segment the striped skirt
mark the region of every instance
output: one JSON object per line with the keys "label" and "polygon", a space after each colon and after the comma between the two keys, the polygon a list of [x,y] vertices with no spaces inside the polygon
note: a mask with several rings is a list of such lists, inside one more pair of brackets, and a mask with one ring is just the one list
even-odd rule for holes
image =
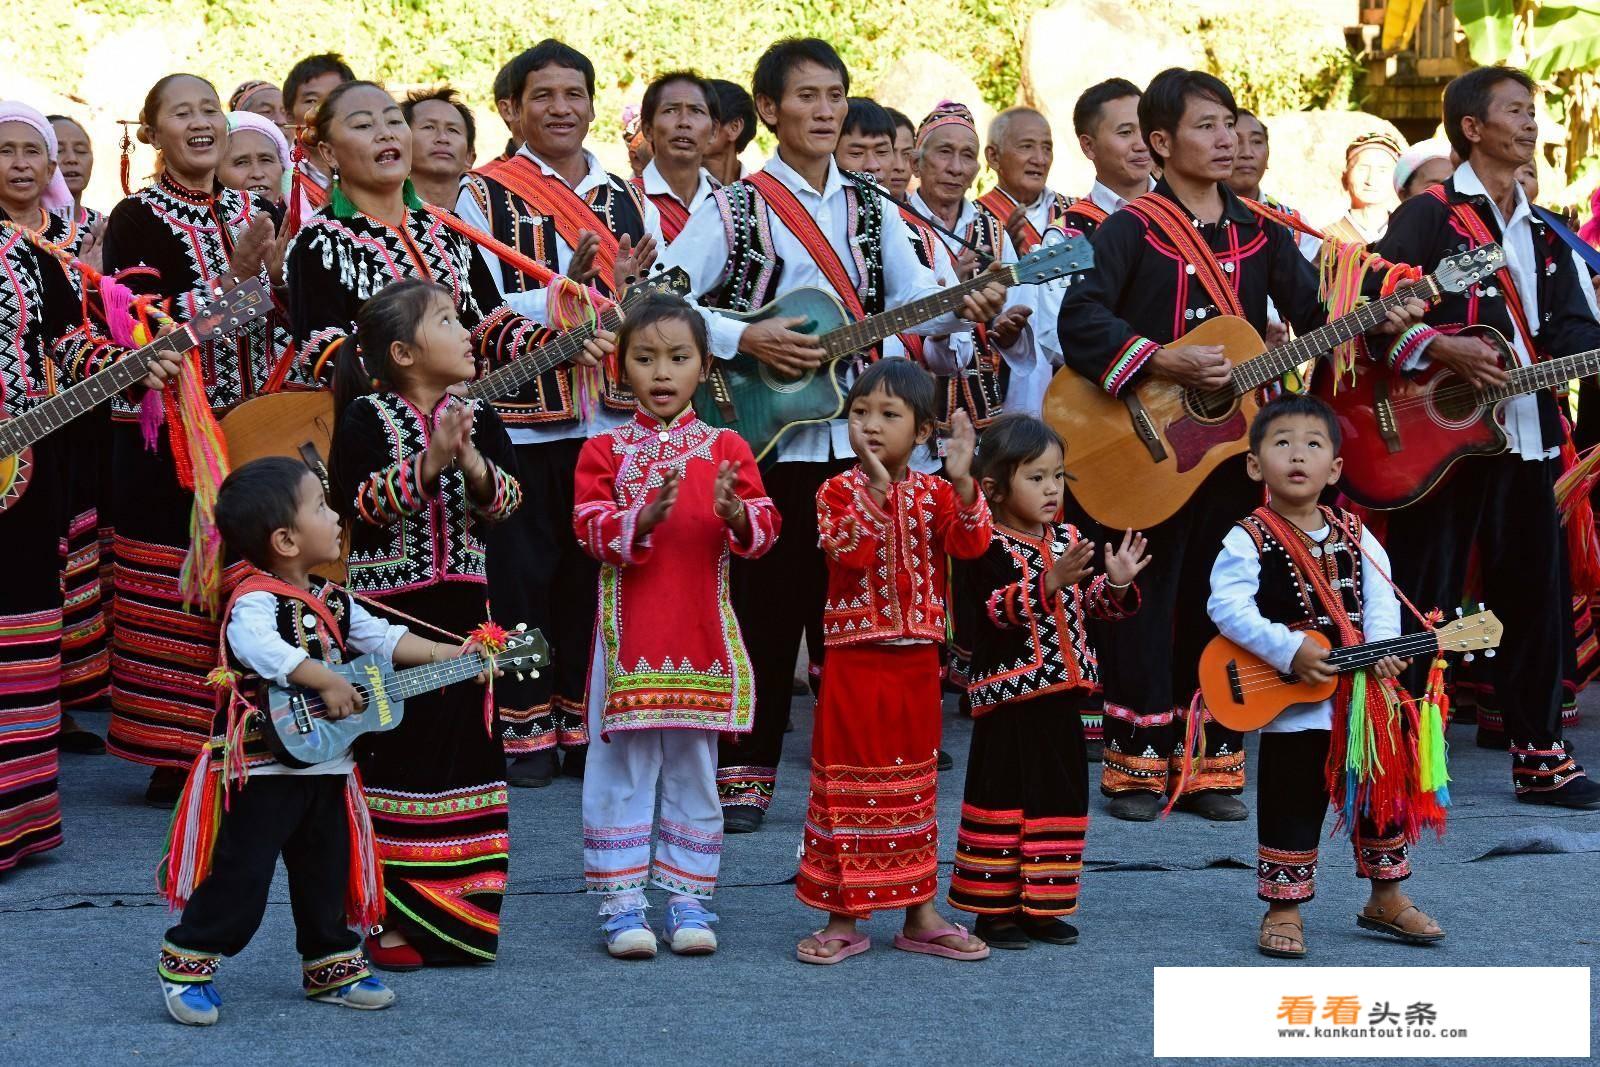
{"label": "striped skirt", "polygon": [[80,418],[62,431],[69,442],[67,465],[63,468],[64,526],[60,548],[63,606],[61,702],[65,710],[102,705],[108,696],[110,665],[109,628],[112,584],[110,510],[105,498],[110,442],[109,412],[102,410]]}

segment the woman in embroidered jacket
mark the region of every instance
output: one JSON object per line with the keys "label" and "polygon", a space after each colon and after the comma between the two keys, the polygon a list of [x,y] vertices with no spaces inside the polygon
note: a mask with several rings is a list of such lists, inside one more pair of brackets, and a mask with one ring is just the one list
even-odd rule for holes
{"label": "woman in embroidered jacket", "polygon": [[[602,894],[608,950],[620,959],[653,957],[657,939],[644,920],[645,887],[650,882],[671,892],[665,929],[674,952],[703,954],[715,950],[714,916],[702,907],[715,890],[724,827],[715,778],[719,737],[750,732],[754,698],[751,665],[730,603],[729,554],[751,559],[766,553],[777,537],[780,518],[764,489],[750,447],[735,432],[706,426],[689,405],[710,361],[705,323],[684,300],[661,294],[632,311],[619,336],[623,374],[640,404],[633,420],[588,440],[579,457],[573,523],[579,544],[602,563],[596,640],[590,671],[590,753],[584,781],[585,875],[591,891]],[[653,867],[650,849],[657,780],[661,781],[661,812]]]}

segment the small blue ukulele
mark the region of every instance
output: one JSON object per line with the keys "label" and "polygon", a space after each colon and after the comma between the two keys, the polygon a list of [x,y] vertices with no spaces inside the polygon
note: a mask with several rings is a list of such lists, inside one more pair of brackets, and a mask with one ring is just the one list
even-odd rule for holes
{"label": "small blue ukulele", "polygon": [[[403,719],[404,700],[473,678],[489,668],[490,657],[480,651],[457,658],[399,670],[369,654],[343,664],[327,663],[330,670],[346,679],[361,693],[365,703],[362,711],[339,720],[325,718],[325,707],[317,690],[268,686],[263,711],[268,724],[262,735],[273,755],[286,766],[304,768],[339,757],[363,734],[390,731]],[[521,626],[508,635],[505,649],[492,657],[495,669],[536,677],[549,662],[549,648],[541,632]]]}

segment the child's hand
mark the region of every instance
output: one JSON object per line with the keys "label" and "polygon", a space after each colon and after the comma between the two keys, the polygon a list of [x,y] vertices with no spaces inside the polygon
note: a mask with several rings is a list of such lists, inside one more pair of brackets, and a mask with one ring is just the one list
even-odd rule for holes
{"label": "child's hand", "polygon": [[951,430],[947,443],[944,467],[946,475],[953,484],[969,478],[976,445],[976,434],[966,410],[958,409],[951,418]]}
{"label": "child's hand", "polygon": [[[481,654],[483,650],[481,641],[474,639],[469,639],[458,649],[456,658],[477,654]],[[475,676],[475,681],[480,685],[488,683],[490,671],[486,670]],[[494,677],[503,677],[504,671],[496,666],[493,671]]]}
{"label": "child's hand", "polygon": [[471,408],[463,404],[452,403],[435,426],[425,454],[422,473],[424,481],[430,482],[444,470],[457,462],[463,443],[470,449],[473,418]]}
{"label": "child's hand", "polygon": [[1115,586],[1128,586],[1152,559],[1146,554],[1147,540],[1142,532],[1136,533],[1130,529],[1125,531],[1120,547],[1115,550],[1109,542],[1104,547],[1104,566],[1107,577]]}
{"label": "child's hand", "polygon": [[871,450],[859,422],[854,418],[847,423],[850,443],[872,488],[882,495],[886,495],[890,487],[890,476],[884,464]]}
{"label": "child's hand", "polygon": [[317,688],[325,707],[325,717],[331,720],[340,720],[364,710],[365,701],[360,691],[343,677],[335,675],[331,681]]}
{"label": "child's hand", "polygon": [[741,461],[722,461],[719,465],[714,487],[714,513],[725,522],[731,522],[744,511],[744,503],[737,493],[737,476],[741,466]]}
{"label": "child's hand", "polygon": [[1395,679],[1410,666],[1410,660],[1391,655],[1379,660],[1372,668],[1375,675],[1381,679]]}
{"label": "child's hand", "polygon": [[1318,643],[1309,636],[1305,636],[1292,661],[1290,669],[1303,682],[1313,685],[1321,685],[1336,678],[1336,673],[1328,667],[1329,649]]}
{"label": "child's hand", "polygon": [[1075,585],[1093,572],[1092,562],[1095,548],[1093,542],[1086,540],[1077,540],[1055,561],[1046,578],[1046,591],[1051,594],[1062,588]]}
{"label": "child's hand", "polygon": [[669,469],[664,473],[662,484],[655,498],[640,511],[635,530],[637,538],[643,538],[668,518],[677,500],[680,481],[678,473],[675,469]]}

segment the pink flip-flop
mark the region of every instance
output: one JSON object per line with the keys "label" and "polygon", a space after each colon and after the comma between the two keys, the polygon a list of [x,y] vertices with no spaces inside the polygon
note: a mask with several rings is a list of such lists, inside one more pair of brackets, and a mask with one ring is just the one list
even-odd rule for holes
{"label": "pink flip-flop", "polygon": [[968,951],[956,949],[936,942],[938,938],[948,936],[968,937],[968,931],[958,924],[920,933],[914,937],[906,935],[903,931],[895,934],[893,947],[904,951],[941,957],[959,961],[976,961],[988,958],[992,949],[986,944],[981,949]]}
{"label": "pink flip-flop", "polygon": [[796,957],[799,962],[815,965],[832,965],[868,950],[871,946],[871,940],[867,935],[857,932],[846,935],[835,935],[824,937],[824,930],[818,930],[811,935],[822,947],[833,941],[842,942],[844,946],[831,956],[815,956],[800,952],[797,947]]}

